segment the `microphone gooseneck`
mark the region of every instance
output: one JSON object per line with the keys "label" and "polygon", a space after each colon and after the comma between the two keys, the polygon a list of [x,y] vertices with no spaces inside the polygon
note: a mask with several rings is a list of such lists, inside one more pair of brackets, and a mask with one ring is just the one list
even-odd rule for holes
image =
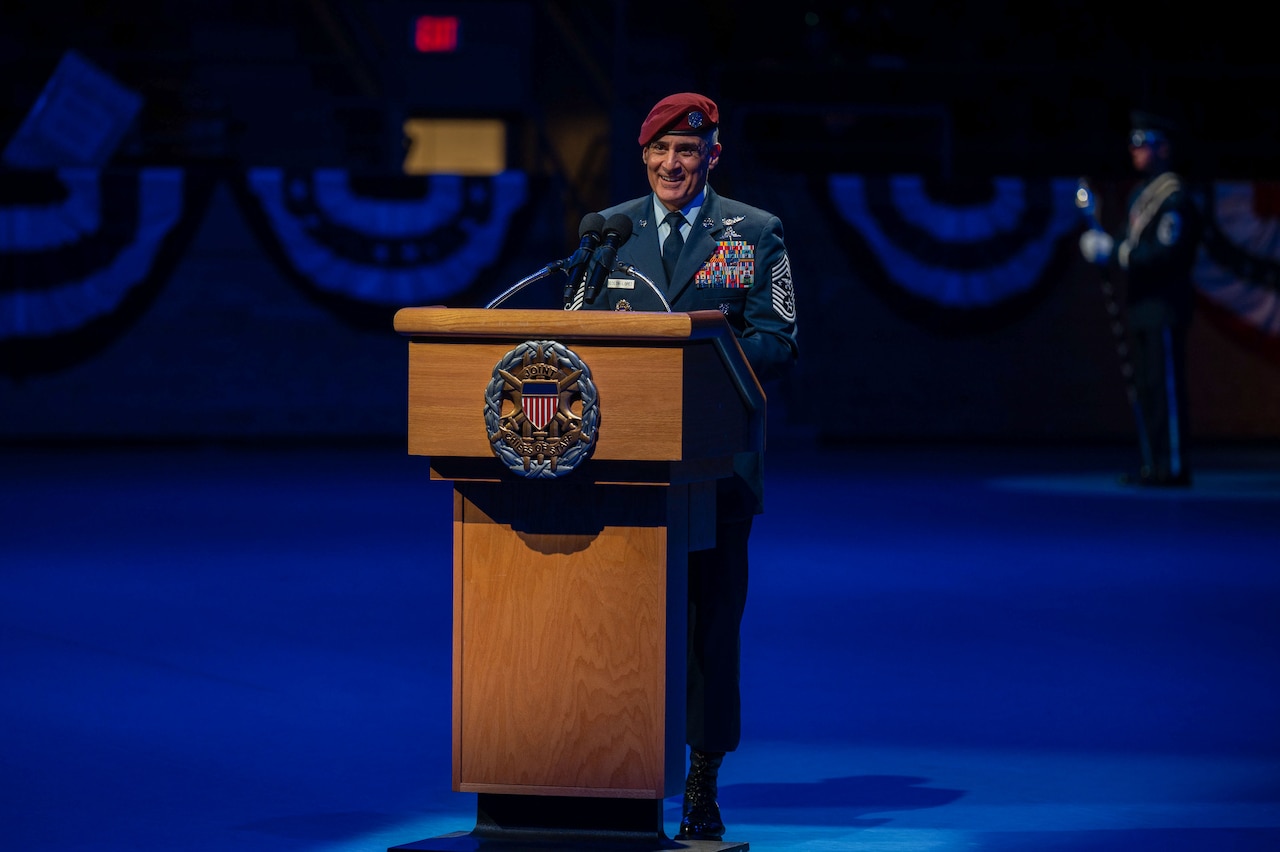
{"label": "microphone gooseneck", "polygon": [[654,281],[635,266],[621,261],[616,263],[618,271],[626,273],[638,279],[642,282],[647,285],[668,313],[673,312],[673,308],[668,300]]}
{"label": "microphone gooseneck", "polygon": [[593,212],[583,217],[579,229],[580,243],[578,249],[569,257],[555,261],[517,282],[485,305],[486,309],[496,308],[512,296],[532,283],[540,280],[558,271],[565,271],[570,281],[565,290],[565,308],[569,310],[569,301],[573,291],[585,276],[587,267],[601,238],[601,231],[605,224],[604,216]]}

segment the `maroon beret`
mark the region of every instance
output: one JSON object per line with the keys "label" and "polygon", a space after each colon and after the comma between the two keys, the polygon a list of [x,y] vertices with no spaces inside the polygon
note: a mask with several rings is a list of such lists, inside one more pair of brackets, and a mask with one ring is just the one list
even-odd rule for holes
{"label": "maroon beret", "polygon": [[690,92],[672,94],[658,102],[652,109],[640,127],[639,144],[644,147],[662,134],[691,134],[707,132],[718,126],[719,117],[718,108],[715,102],[703,95]]}

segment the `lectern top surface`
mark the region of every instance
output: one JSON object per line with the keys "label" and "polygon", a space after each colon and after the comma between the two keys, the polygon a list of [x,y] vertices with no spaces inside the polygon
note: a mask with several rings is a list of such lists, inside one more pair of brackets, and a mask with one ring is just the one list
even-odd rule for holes
{"label": "lectern top surface", "polygon": [[525,338],[549,336],[588,338],[672,339],[707,338],[732,334],[723,315],[718,311],[674,312],[624,312],[432,307],[404,307],[395,314],[394,327],[397,332],[409,336],[471,336]]}

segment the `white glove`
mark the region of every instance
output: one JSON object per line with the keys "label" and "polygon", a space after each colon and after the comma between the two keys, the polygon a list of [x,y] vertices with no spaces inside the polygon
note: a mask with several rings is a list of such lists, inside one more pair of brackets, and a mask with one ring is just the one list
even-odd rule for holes
{"label": "white glove", "polygon": [[1104,264],[1108,262],[1114,245],[1114,239],[1106,232],[1094,229],[1090,229],[1081,234],[1079,241],[1080,250],[1085,260],[1091,263]]}
{"label": "white glove", "polygon": [[1127,270],[1129,266],[1129,261],[1131,246],[1128,240],[1125,240],[1120,243],[1117,253],[1117,258],[1119,265],[1122,269]]}

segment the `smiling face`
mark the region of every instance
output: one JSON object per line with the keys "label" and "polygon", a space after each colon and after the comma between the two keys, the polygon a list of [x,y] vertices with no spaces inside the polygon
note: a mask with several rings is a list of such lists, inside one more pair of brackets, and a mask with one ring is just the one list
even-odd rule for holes
{"label": "smiling face", "polygon": [[709,139],[691,135],[668,134],[655,139],[642,149],[642,158],[646,165],[650,187],[663,205],[669,210],[678,210],[694,199],[706,186],[709,170],[717,164],[721,150],[720,144]]}

